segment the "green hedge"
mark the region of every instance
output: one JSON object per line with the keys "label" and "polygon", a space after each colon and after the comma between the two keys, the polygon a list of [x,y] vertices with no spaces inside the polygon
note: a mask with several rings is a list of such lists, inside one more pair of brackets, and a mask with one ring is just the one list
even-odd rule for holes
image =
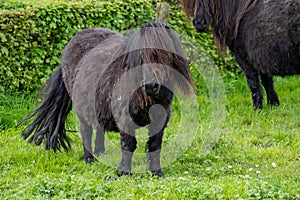
{"label": "green hedge", "polygon": [[[41,1],[33,0],[28,0],[22,3],[16,0],[0,0],[0,92],[5,90],[18,91],[32,91],[44,84],[52,72],[59,64],[62,49],[76,32],[85,28],[92,27],[104,27],[119,31],[123,31],[138,27],[142,24],[155,19],[155,6],[157,1],[141,0],[134,0],[96,1],[92,0],[78,1],[73,0],[68,1],[48,0]],[[186,18],[180,7],[180,0],[168,0],[171,5],[171,10],[169,18],[169,25],[177,32],[188,35],[193,40],[199,42],[215,60],[216,64],[224,68],[234,68],[235,65],[231,56],[226,56],[225,59],[219,57],[216,49],[212,42],[210,34],[197,34],[192,25]]]}
{"label": "green hedge", "polygon": [[83,3],[70,1],[68,2],[54,1],[45,5],[29,4],[9,3],[1,2],[0,21],[0,90],[21,90],[30,91],[34,90],[42,85],[53,71],[59,64],[62,49],[73,35],[78,31],[90,27],[105,27],[120,31],[137,27],[146,22],[152,20],[155,13],[151,8],[152,4],[147,0],[128,0],[124,1],[105,2],[91,1]]}

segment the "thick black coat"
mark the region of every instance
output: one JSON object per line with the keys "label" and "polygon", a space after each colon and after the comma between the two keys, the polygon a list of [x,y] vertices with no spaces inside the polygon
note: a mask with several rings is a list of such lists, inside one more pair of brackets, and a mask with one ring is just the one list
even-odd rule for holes
{"label": "thick black coat", "polygon": [[263,98],[259,82],[259,75],[266,90],[268,103],[272,105],[278,105],[279,101],[273,85],[273,75],[292,75],[300,73],[300,0],[205,0],[182,0],[185,11],[190,15],[194,15],[194,25],[197,31],[206,31],[210,22],[213,34],[222,47],[228,46],[246,75],[249,87],[252,93],[253,103],[255,107],[262,108]]}

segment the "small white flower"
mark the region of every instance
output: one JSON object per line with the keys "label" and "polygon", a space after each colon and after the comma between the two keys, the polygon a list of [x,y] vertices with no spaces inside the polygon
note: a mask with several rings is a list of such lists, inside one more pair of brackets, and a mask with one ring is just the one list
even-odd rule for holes
{"label": "small white flower", "polygon": [[275,163],[270,164],[273,166],[271,167],[275,167],[273,168],[277,167],[277,164]]}
{"label": "small white flower", "polygon": [[227,167],[230,169],[233,167],[230,165]]}
{"label": "small white flower", "polygon": [[258,166],[260,165],[255,165],[256,168],[260,167]]}
{"label": "small white flower", "polygon": [[247,170],[251,172],[253,169],[254,168],[250,168]]}
{"label": "small white flower", "polygon": [[258,174],[262,173],[260,171],[256,171],[257,175]]}

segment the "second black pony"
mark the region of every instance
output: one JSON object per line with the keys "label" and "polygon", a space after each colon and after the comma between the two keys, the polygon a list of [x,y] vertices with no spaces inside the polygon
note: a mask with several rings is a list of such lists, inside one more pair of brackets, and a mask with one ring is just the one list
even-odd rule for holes
{"label": "second black pony", "polygon": [[267,95],[267,102],[273,105],[279,105],[279,99],[274,89],[273,78],[274,75],[292,75],[300,73],[300,0],[282,0],[278,1],[266,0],[182,0],[183,10],[190,16],[194,17],[193,24],[197,31],[202,32],[208,30],[209,25],[211,25],[213,34],[222,47],[228,46],[246,75],[249,87],[252,93],[253,105],[258,108],[262,108],[263,100],[263,95],[260,87],[259,74]]}
{"label": "second black pony", "polygon": [[[24,139],[29,138],[29,141],[39,145],[45,140],[45,149],[51,149],[58,150],[62,147],[67,150],[70,148],[70,140],[66,133],[65,124],[67,116],[73,105],[80,122],[80,130],[84,152],[84,160],[91,163],[94,159],[94,155],[98,155],[104,152],[104,131],[115,131],[120,132],[122,159],[119,166],[120,175],[131,173],[131,162],[133,153],[136,148],[135,130],[140,127],[149,125],[149,139],[147,143],[148,151],[147,156],[149,165],[148,169],[159,176],[163,176],[160,164],[160,155],[163,133],[171,114],[171,104],[173,97],[173,90],[177,89],[187,95],[192,95],[192,81],[188,63],[176,33],[162,23],[150,22],[137,31],[130,34],[127,39],[115,31],[103,28],[89,29],[78,32],[70,41],[63,50],[60,67],[54,73],[46,87],[47,91],[43,101],[39,108],[31,113],[27,119],[35,118],[23,132]],[[94,128],[96,130],[95,149],[92,149],[92,134]],[[165,112],[157,112],[152,108],[158,104]]]}

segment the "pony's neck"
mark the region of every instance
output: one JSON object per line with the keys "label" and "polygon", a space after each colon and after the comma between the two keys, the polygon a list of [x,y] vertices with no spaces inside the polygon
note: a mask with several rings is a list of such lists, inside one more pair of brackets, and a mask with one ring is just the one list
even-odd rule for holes
{"label": "pony's neck", "polygon": [[240,22],[246,12],[247,12],[255,6],[258,0],[212,0],[214,1],[209,0],[205,0],[205,6],[209,13],[211,19],[211,23],[213,30],[214,37],[220,42],[221,47],[225,47],[226,44],[230,43],[235,40],[238,34]]}

